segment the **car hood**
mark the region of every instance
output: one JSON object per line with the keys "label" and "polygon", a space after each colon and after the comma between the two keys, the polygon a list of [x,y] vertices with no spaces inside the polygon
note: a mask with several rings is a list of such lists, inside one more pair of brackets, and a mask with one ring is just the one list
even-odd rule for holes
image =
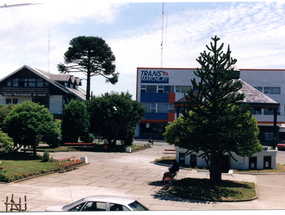
{"label": "car hood", "polygon": [[65,205],[61,204],[57,205],[54,205],[49,207],[44,210],[47,212],[51,211],[50,212],[60,211],[64,211],[63,208]]}

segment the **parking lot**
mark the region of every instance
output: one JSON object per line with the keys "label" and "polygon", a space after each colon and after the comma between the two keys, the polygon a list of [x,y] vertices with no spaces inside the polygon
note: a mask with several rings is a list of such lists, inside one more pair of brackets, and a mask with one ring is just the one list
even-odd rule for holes
{"label": "parking lot", "polygon": [[[132,153],[102,153],[78,151],[79,152],[61,152],[50,154],[56,159],[70,156],[87,157],[89,164],[81,167],[77,170],[70,171],[65,173],[55,173],[16,183],[0,184],[0,211],[5,211],[5,207],[4,202],[7,196],[10,198],[14,193],[14,199],[23,198],[26,194],[28,201],[28,211],[44,211],[46,207],[51,205],[71,202],[90,195],[111,195],[129,197],[137,200],[145,205],[151,210],[240,210],[263,209],[285,209],[285,204],[284,193],[285,189],[284,180],[284,174],[264,175],[235,174],[233,175],[223,174],[223,179],[239,180],[244,181],[251,181],[257,184],[258,199],[253,201],[237,202],[210,202],[193,200],[176,197],[169,194],[162,190],[162,185],[160,181],[162,177],[162,173],[167,170],[167,166],[153,164],[154,160],[163,156],[164,150],[174,148],[165,143],[155,143],[152,148]],[[208,172],[198,172],[181,169],[178,174],[178,179],[186,177],[205,178],[209,177]],[[280,163],[285,161],[285,152],[278,152],[277,161]]]}

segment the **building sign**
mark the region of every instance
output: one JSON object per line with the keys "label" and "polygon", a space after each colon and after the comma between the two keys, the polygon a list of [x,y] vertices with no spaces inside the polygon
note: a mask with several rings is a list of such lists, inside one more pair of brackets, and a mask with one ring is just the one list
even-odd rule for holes
{"label": "building sign", "polygon": [[141,83],[169,83],[169,77],[168,72],[160,70],[153,70],[147,71],[149,70],[145,70],[141,71]]}
{"label": "building sign", "polygon": [[2,96],[11,96],[26,97],[32,97],[30,96],[37,97],[46,97],[47,95],[47,93],[4,93],[6,92],[2,93]]}

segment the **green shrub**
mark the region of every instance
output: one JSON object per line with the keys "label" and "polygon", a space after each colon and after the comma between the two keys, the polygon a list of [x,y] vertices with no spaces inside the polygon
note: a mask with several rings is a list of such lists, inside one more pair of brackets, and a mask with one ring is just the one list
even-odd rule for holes
{"label": "green shrub", "polygon": [[42,162],[48,162],[49,160],[49,152],[48,151],[44,151],[44,153],[42,157]]}
{"label": "green shrub", "polygon": [[7,182],[7,179],[6,170],[0,170],[0,182]]}

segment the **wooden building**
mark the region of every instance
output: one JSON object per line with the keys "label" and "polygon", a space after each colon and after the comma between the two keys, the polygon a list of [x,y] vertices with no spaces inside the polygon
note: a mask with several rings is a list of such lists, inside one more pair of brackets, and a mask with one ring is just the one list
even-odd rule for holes
{"label": "wooden building", "polygon": [[39,69],[24,65],[12,73],[5,77],[0,80],[0,104],[5,105],[21,103],[28,100],[43,105],[48,108],[51,113],[56,117],[60,117],[62,115],[64,106],[66,104],[73,99],[78,99],[82,101],[85,101],[86,92],[82,89],[78,87],[82,85],[81,80],[73,75],[65,74],[55,74],[49,73]]}

